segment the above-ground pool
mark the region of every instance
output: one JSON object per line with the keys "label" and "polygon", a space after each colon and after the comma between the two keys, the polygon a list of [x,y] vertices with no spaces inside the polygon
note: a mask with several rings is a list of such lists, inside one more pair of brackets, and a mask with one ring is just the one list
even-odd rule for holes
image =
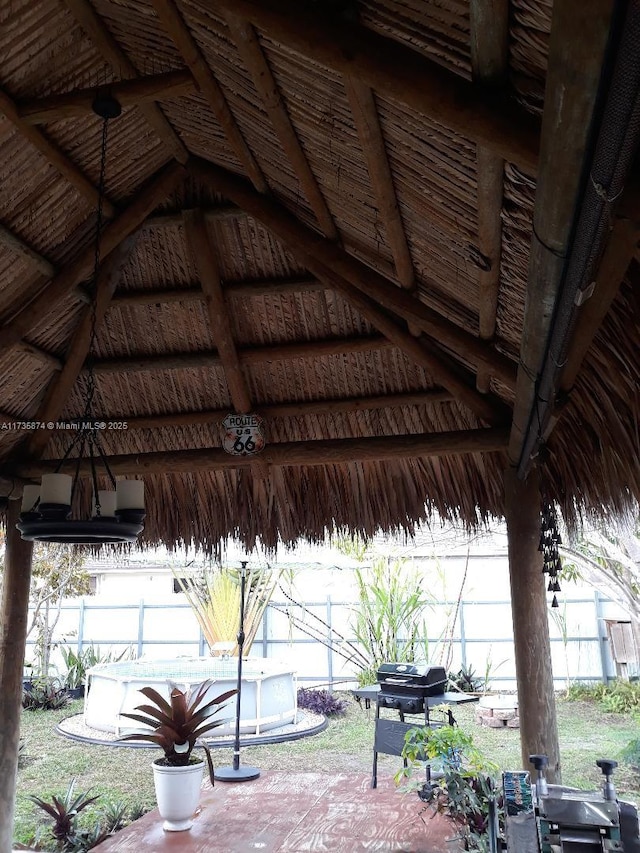
{"label": "above-ground pool", "polygon": [[[166,660],[147,660],[123,661],[97,665],[89,670],[84,710],[84,721],[87,726],[119,735],[136,728],[134,721],[121,717],[122,713],[134,712],[135,707],[149,701],[138,691],[145,686],[152,687],[167,699],[174,684],[181,689],[199,684],[208,679],[214,681],[207,693],[208,700],[237,686],[237,658],[198,657]],[[295,722],[297,710],[295,673],[284,665],[269,659],[249,658],[243,660],[241,700],[241,732],[245,734],[257,734]],[[236,698],[232,697],[218,716],[227,722],[212,732],[210,736],[227,735],[235,731]]]}

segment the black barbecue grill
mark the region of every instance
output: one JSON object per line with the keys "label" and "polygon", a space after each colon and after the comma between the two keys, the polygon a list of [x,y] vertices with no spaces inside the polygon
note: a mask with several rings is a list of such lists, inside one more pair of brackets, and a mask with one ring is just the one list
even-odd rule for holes
{"label": "black barbecue grill", "polygon": [[444,695],[447,677],[444,667],[409,663],[390,662],[381,664],[377,672],[377,678],[380,688],[377,699],[379,707],[396,708],[400,713],[415,714],[425,712],[425,698]]}

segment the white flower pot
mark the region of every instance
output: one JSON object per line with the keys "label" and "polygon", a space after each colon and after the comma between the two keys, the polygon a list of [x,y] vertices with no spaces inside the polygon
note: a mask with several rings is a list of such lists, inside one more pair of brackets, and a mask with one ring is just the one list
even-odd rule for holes
{"label": "white flower pot", "polygon": [[159,813],[164,820],[163,829],[167,831],[179,831],[191,829],[193,822],[193,817],[199,803],[204,767],[204,760],[182,767],[164,766],[154,761],[152,765],[153,769],[156,797]]}

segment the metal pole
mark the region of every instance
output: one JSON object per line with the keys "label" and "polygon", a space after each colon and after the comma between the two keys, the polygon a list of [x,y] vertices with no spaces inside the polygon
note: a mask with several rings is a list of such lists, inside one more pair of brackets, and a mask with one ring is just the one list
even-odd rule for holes
{"label": "metal pole", "polygon": [[230,782],[248,781],[259,777],[261,771],[257,768],[248,766],[240,767],[240,733],[241,711],[242,667],[243,650],[245,641],[244,624],[246,573],[247,562],[243,560],[241,564],[240,581],[240,607],[239,630],[237,635],[238,653],[237,680],[236,711],[234,749],[233,765],[219,768],[214,773],[215,780]]}

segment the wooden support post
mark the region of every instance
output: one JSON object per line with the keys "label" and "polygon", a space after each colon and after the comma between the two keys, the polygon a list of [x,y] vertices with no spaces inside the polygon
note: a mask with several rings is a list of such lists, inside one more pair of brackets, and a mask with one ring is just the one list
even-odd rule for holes
{"label": "wooden support post", "polygon": [[0,729],[0,853],[9,853],[13,848],[12,841],[21,712],[22,680],[27,628],[33,543],[23,541],[15,526],[19,516],[20,500],[11,500],[7,510],[7,521],[5,563],[2,594],[2,609],[0,617],[0,718],[2,722]]}
{"label": "wooden support post", "polygon": [[513,625],[523,767],[530,770],[529,755],[539,753],[546,754],[549,760],[548,781],[555,783],[561,782],[560,761],[546,596],[542,564],[542,556],[538,549],[540,534],[540,501],[538,470],[531,471],[526,481],[518,480],[515,468],[509,468],[505,473],[505,512],[507,527]]}

